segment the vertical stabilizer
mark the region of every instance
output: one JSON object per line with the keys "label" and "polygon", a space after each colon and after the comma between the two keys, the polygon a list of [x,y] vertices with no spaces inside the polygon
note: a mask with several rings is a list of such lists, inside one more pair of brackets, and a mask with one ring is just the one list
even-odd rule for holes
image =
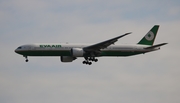
{"label": "vertical stabilizer", "polygon": [[157,31],[158,33],[159,25],[155,25],[142,39],[138,42],[138,44],[147,45],[153,45],[154,41],[156,37]]}

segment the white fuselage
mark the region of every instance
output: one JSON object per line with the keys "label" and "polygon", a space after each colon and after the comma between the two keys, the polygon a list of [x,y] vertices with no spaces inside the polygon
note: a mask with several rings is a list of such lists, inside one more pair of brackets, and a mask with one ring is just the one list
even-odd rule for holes
{"label": "white fuselage", "polygon": [[[71,56],[71,50],[74,48],[79,48],[81,49],[89,45],[87,44],[71,44],[67,43],[55,44],[43,43],[45,44],[31,44],[23,45],[19,47],[14,51],[17,53],[26,56]],[[159,48],[147,49],[143,49],[150,46],[144,45],[113,45],[101,50],[101,52],[100,56],[127,56],[139,54],[148,52],[156,50],[160,49]]]}

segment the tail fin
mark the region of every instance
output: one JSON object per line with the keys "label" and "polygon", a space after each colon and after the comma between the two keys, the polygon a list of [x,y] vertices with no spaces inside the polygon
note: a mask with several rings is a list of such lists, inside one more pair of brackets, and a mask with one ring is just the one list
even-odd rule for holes
{"label": "tail fin", "polygon": [[138,44],[147,45],[153,45],[154,41],[156,37],[157,31],[158,33],[159,25],[155,25],[142,39],[138,42]]}

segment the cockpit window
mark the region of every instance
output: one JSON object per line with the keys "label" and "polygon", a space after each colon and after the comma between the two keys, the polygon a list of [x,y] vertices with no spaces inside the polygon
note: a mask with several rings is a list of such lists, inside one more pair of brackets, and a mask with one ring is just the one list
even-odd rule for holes
{"label": "cockpit window", "polygon": [[22,49],[22,47],[18,47],[17,49]]}

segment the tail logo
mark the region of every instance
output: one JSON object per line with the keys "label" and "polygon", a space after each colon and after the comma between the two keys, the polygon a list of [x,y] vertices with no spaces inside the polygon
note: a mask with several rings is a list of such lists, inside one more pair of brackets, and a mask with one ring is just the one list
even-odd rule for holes
{"label": "tail logo", "polygon": [[146,37],[145,35],[146,40],[150,41],[154,39],[154,33],[151,31],[149,31],[146,35]]}

